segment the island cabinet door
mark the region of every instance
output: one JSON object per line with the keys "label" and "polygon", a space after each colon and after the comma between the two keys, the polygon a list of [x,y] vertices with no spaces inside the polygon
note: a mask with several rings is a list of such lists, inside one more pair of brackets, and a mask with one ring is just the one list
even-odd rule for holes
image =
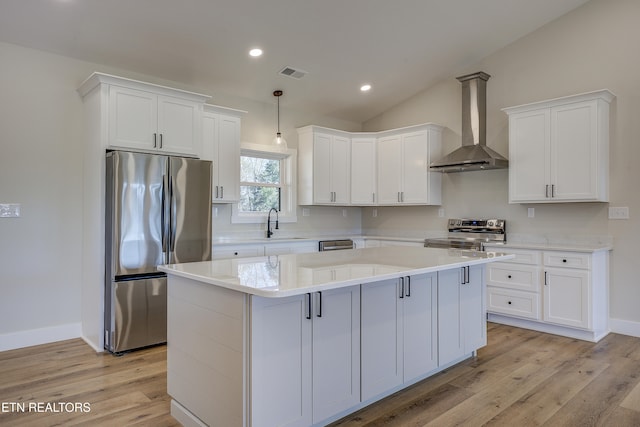
{"label": "island cabinet door", "polygon": [[366,401],[402,384],[403,376],[402,345],[403,347],[402,302],[400,295],[400,287],[398,278],[371,283],[363,284],[361,290],[361,365],[362,400]]}
{"label": "island cabinet door", "polygon": [[312,324],[308,317],[309,312],[308,295],[281,298],[269,298],[251,297],[251,327],[250,422],[247,424],[253,427],[294,426],[308,426],[312,424],[312,395],[311,391],[312,371]]}
{"label": "island cabinet door", "polygon": [[468,273],[466,283],[461,284],[461,301],[462,329],[464,340],[465,355],[487,345],[486,326],[486,304],[484,280],[485,274],[485,266],[468,266]]}
{"label": "island cabinet door", "polygon": [[486,345],[486,303],[484,295],[484,266],[466,266],[461,268],[456,268],[438,272],[438,340],[439,366],[444,366]]}
{"label": "island cabinet door", "polygon": [[437,368],[438,364],[437,353],[437,290],[435,274],[426,274],[402,278],[402,285],[404,292],[403,304],[404,308],[404,328],[403,332],[404,350],[403,358],[404,362],[403,376],[405,382],[419,377]]}
{"label": "island cabinet door", "polygon": [[465,354],[464,349],[461,320],[460,289],[465,276],[464,272],[464,268],[455,268],[438,272],[438,360],[439,366],[444,366],[455,360],[460,358]]}
{"label": "island cabinet door", "polygon": [[360,403],[360,286],[353,286],[348,288],[312,293],[312,313],[312,370],[313,422],[317,423]]}

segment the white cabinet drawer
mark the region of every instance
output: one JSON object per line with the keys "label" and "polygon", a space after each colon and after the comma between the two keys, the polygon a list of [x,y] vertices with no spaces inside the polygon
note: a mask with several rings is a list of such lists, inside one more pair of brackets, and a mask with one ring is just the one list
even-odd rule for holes
{"label": "white cabinet drawer", "polygon": [[539,293],[540,288],[539,271],[538,266],[513,264],[511,263],[496,262],[491,264],[487,267],[488,275],[488,285],[492,286],[507,287],[505,288],[534,292]]}
{"label": "white cabinet drawer", "polygon": [[539,265],[541,261],[541,252],[535,250],[517,249],[505,248],[498,246],[487,246],[487,251],[501,252],[515,255],[515,258],[509,260],[501,261],[503,262],[534,265]]}
{"label": "white cabinet drawer", "polygon": [[227,248],[216,248],[214,245],[212,258],[215,260],[221,259],[240,258],[262,256],[264,255],[264,248],[261,244],[260,246],[241,246],[233,248],[225,247]]}
{"label": "white cabinet drawer", "polygon": [[494,287],[487,287],[487,311],[497,313],[522,317],[538,320],[540,319],[540,295],[535,293],[519,291]]}
{"label": "white cabinet drawer", "polygon": [[591,269],[591,255],[586,253],[564,252],[546,251],[544,254],[544,266],[575,268],[584,269]]}

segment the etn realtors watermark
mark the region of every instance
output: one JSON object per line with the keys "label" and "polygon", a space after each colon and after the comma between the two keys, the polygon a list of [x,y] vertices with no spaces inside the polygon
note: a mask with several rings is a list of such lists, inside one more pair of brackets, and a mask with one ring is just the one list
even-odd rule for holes
{"label": "etn realtors watermark", "polygon": [[91,404],[88,402],[40,402],[31,401],[27,402],[0,402],[0,413],[76,413],[80,412],[87,413],[91,411]]}

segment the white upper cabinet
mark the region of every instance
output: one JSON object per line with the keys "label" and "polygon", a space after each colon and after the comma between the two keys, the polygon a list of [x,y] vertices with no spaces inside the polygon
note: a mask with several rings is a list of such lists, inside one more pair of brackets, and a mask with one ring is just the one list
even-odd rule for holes
{"label": "white upper cabinet", "polygon": [[374,205],[377,201],[377,188],[376,184],[377,158],[376,141],[375,137],[353,137],[351,140],[351,204],[360,206],[367,205]]}
{"label": "white upper cabinet", "polygon": [[93,73],[78,90],[83,97],[95,90],[99,90],[102,104],[107,113],[105,144],[107,148],[152,152],[159,152],[197,157],[201,155],[202,143],[202,117],[203,105],[208,96],[99,73]]}
{"label": "white upper cabinet", "polygon": [[608,201],[609,157],[609,105],[615,96],[607,90],[594,92],[503,109],[509,116],[509,203],[540,203],[565,202]]}
{"label": "white upper cabinet", "polygon": [[298,200],[301,205],[324,204],[365,206],[370,205],[437,205],[441,203],[441,173],[429,171],[429,164],[440,156],[442,127],[433,123],[380,132],[347,132],[313,126],[298,129],[299,135]]}
{"label": "white upper cabinet", "polygon": [[441,173],[429,171],[430,162],[439,157],[441,146],[441,127],[436,125],[424,125],[410,131],[402,130],[389,132],[378,139],[378,173],[377,182],[379,198],[378,205],[439,205],[441,201]]}
{"label": "white upper cabinet", "polygon": [[241,115],[246,112],[217,106],[205,105],[203,116],[203,140],[202,159],[213,161],[213,168],[212,203],[232,203],[239,200],[240,160]]}
{"label": "white upper cabinet", "polygon": [[298,202],[302,205],[350,205],[351,142],[348,133],[340,132],[313,126],[298,129],[299,135],[299,166],[298,170],[299,188]]}

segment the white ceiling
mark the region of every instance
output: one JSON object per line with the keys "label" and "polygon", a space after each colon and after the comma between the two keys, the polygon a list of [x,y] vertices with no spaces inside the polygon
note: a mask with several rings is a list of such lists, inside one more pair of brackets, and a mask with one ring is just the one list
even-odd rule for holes
{"label": "white ceiling", "polygon": [[[0,40],[183,83],[208,92],[215,102],[216,93],[275,103],[272,90],[284,89],[281,106],[358,122],[366,121],[442,79],[449,77],[495,51],[586,2],[586,0],[118,0],[0,0]],[[309,73],[299,81],[278,74],[286,65]],[[257,45],[265,51],[262,58],[250,58],[247,51]],[[365,82],[374,85],[370,93],[361,93],[358,88]]]}

